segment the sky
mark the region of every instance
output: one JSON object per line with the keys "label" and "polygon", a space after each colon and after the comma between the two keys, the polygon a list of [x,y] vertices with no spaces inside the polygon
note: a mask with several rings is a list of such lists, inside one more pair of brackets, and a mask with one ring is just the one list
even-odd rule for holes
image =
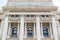
{"label": "sky", "polygon": [[[60,10],[60,0],[52,0],[54,5],[57,6]],[[1,7],[5,6],[7,4],[7,0],[0,0],[0,10],[1,8]]]}

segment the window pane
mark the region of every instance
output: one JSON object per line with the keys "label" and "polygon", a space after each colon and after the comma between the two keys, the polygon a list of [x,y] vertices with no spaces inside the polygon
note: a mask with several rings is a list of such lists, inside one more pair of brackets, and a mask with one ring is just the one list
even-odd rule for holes
{"label": "window pane", "polygon": [[12,37],[17,37],[17,28],[15,26],[12,30]]}
{"label": "window pane", "polygon": [[45,27],[43,27],[43,33],[44,37],[47,37],[48,35],[48,29]]}

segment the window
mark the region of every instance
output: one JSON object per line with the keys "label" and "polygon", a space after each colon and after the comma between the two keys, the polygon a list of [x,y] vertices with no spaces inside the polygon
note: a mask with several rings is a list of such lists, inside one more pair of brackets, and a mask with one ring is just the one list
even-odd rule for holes
{"label": "window", "polygon": [[14,15],[11,15],[11,17],[14,17]]}
{"label": "window", "polygon": [[49,15],[46,15],[46,17],[49,17]]}
{"label": "window", "polygon": [[29,37],[33,37],[33,31],[31,27],[28,27],[27,30],[27,36]]}
{"label": "window", "polygon": [[34,15],[31,15],[31,17],[34,17]]}
{"label": "window", "polygon": [[17,28],[15,26],[12,30],[12,37],[17,37]]}
{"label": "window", "polygon": [[48,37],[48,29],[45,27],[43,27],[43,35],[44,37]]}
{"label": "window", "polygon": [[19,15],[15,15],[15,17],[19,17]]}
{"label": "window", "polygon": [[45,15],[41,15],[41,17],[45,17]]}
{"label": "window", "polygon": [[25,16],[28,17],[29,17],[29,15]]}

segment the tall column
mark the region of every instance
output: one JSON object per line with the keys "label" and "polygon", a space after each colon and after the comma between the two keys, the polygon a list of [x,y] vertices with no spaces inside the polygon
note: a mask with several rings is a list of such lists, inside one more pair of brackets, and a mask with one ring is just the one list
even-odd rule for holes
{"label": "tall column", "polygon": [[40,20],[39,16],[36,16],[36,24],[37,36],[37,40],[41,40],[41,31],[40,28],[41,30],[40,25]]}
{"label": "tall column", "polygon": [[23,40],[24,36],[24,16],[21,16],[21,18],[20,23],[21,21],[20,26],[20,40]]}
{"label": "tall column", "polygon": [[18,29],[17,34],[19,39],[19,21],[18,23]]}
{"label": "tall column", "polygon": [[25,38],[27,38],[27,23],[25,23]]}
{"label": "tall column", "polygon": [[1,21],[0,23],[0,39],[1,37]]}
{"label": "tall column", "polygon": [[9,24],[8,35],[8,39],[10,36],[10,34],[11,22]]}
{"label": "tall column", "polygon": [[52,19],[52,25],[54,37],[55,40],[58,40],[58,35],[57,28],[55,16],[53,16]]}
{"label": "tall column", "polygon": [[35,28],[36,30],[35,25],[35,21],[34,23],[34,38],[36,38],[36,33]]}
{"label": "tall column", "polygon": [[0,39],[2,37],[2,33],[3,27],[3,18],[1,21],[1,25],[0,34]]}
{"label": "tall column", "polygon": [[50,31],[51,39],[53,37],[52,30],[51,23],[49,23]]}
{"label": "tall column", "polygon": [[8,23],[8,16],[5,16],[4,19],[4,26],[2,36],[2,40],[6,40],[7,35]]}
{"label": "tall column", "polygon": [[60,38],[60,29],[59,24],[59,20],[57,20],[57,25],[58,31],[58,35]]}
{"label": "tall column", "polygon": [[41,30],[42,38],[44,38],[43,33],[43,26],[41,21]]}

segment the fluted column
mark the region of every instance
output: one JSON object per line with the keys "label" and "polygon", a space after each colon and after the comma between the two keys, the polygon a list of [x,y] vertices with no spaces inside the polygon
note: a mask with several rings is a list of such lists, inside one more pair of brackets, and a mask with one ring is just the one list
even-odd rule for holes
{"label": "fluted column", "polygon": [[57,40],[58,40],[58,35],[57,28],[55,16],[53,16],[52,19],[52,25],[53,31],[54,39]]}
{"label": "fluted column", "polygon": [[49,23],[50,31],[50,35],[52,39],[53,37],[52,30],[51,23]]}
{"label": "fluted column", "polygon": [[35,29],[36,29],[35,25],[35,21],[34,23],[34,38],[36,38],[36,33]]}
{"label": "fluted column", "polygon": [[18,29],[17,34],[19,39],[19,21],[18,23]]}
{"label": "fluted column", "polygon": [[9,38],[10,36],[10,34],[11,22],[9,24],[8,35],[7,37]]}
{"label": "fluted column", "polygon": [[60,38],[60,31],[59,20],[57,20],[57,25],[58,31],[58,35]]}
{"label": "fluted column", "polygon": [[40,20],[39,16],[36,16],[36,24],[37,36],[37,40],[41,40],[41,31],[40,28],[41,30],[40,25]]}
{"label": "fluted column", "polygon": [[25,23],[25,38],[27,38],[27,23]]}
{"label": "fluted column", "polygon": [[21,16],[21,18],[20,23],[21,21],[20,26],[20,40],[23,40],[24,36],[24,16]]}
{"label": "fluted column", "polygon": [[2,18],[1,23],[0,34],[0,39],[2,37],[2,33],[3,27],[3,20]]}
{"label": "fluted column", "polygon": [[2,40],[6,40],[7,35],[8,23],[8,16],[5,16],[4,19],[4,24],[2,36]]}
{"label": "fluted column", "polygon": [[41,34],[42,38],[44,38],[43,33],[43,24],[42,26],[43,23],[41,21],[41,32],[42,36]]}

